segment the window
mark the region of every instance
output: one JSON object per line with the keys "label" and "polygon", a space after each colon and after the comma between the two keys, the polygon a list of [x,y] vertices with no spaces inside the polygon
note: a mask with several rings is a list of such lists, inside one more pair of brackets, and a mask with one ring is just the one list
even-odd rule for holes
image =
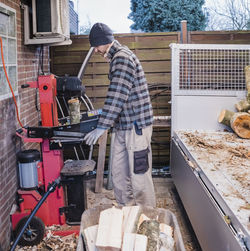
{"label": "window", "polygon": [[[18,88],[17,83],[17,49],[16,26],[16,14],[15,10],[1,3],[0,4],[0,35],[2,39],[5,65],[7,71],[8,77],[12,86],[15,95],[17,95]],[[2,58],[0,55],[0,101],[11,96],[11,92],[5,75],[3,65]]]}

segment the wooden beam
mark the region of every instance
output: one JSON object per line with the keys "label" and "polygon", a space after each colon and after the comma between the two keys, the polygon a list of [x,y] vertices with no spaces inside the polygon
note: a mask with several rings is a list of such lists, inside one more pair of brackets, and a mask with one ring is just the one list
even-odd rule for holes
{"label": "wooden beam", "polygon": [[95,191],[96,193],[100,193],[102,191],[103,183],[104,166],[105,162],[106,149],[107,135],[107,131],[105,131],[105,132],[100,138],[98,142],[99,145],[98,158],[97,166],[96,177]]}

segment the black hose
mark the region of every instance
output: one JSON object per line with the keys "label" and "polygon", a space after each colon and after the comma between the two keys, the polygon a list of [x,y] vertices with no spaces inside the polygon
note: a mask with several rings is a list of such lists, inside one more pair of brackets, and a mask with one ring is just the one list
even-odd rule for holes
{"label": "black hose", "polygon": [[49,195],[50,193],[54,192],[56,188],[60,183],[60,177],[58,178],[50,184],[48,185],[48,189],[47,191],[40,200],[32,211],[27,220],[21,231],[19,233],[15,241],[10,250],[10,251],[14,251],[17,245],[23,234],[33,217],[41,206],[46,199]]}

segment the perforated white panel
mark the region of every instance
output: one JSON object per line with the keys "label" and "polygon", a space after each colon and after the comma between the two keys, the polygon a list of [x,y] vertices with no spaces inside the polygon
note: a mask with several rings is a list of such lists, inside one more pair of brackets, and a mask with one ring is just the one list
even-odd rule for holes
{"label": "perforated white panel", "polygon": [[172,54],[172,112],[171,116],[172,124],[172,131],[182,129],[223,130],[225,127],[217,122],[218,115],[222,109],[234,110],[234,104],[245,97],[246,93],[245,73],[244,70],[245,66],[250,65],[250,45],[242,45],[190,44],[171,44]]}
{"label": "perforated white panel", "polygon": [[234,50],[227,48],[229,49],[180,49],[179,59],[180,63],[180,76],[179,87],[180,89],[215,90],[245,90],[245,84],[244,67],[250,64],[250,50],[243,49],[241,50]]}

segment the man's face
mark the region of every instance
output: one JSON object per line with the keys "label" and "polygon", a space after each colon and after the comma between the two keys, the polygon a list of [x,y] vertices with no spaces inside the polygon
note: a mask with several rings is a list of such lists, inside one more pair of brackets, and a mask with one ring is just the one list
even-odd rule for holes
{"label": "man's face", "polygon": [[94,51],[96,52],[94,53],[97,53],[104,57],[104,56],[109,45],[108,44],[106,45],[102,45],[95,47]]}

